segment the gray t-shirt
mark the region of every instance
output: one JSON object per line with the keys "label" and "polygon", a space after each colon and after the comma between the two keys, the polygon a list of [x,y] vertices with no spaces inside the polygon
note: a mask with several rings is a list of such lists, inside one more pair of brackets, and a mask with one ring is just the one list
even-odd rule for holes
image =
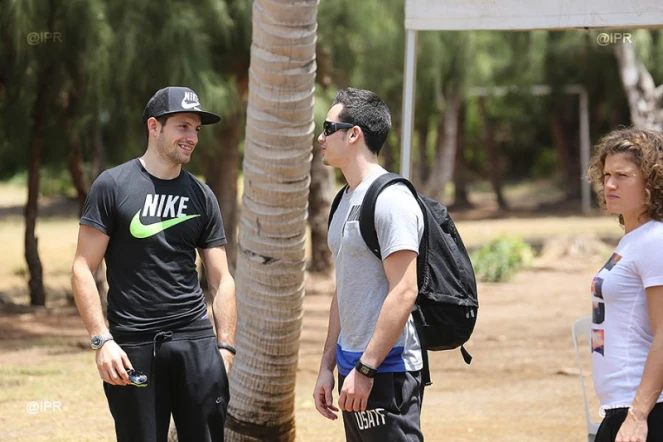
{"label": "gray t-shirt", "polygon": [[[336,354],[339,373],[345,376],[352,370],[365,350],[373,334],[378,317],[389,291],[389,285],[382,262],[369,250],[361,236],[358,219],[361,205],[366,191],[374,180],[388,171],[380,168],[362,181],[353,192],[344,194],[336,211],[329,229],[328,242],[335,262],[338,306],[341,328]],[[403,250],[418,251],[423,231],[423,217],[420,207],[409,190],[402,183],[387,187],[377,198],[374,222],[381,250],[383,260],[392,253]],[[411,314],[409,319],[397,342],[378,369],[378,372],[399,372],[420,370],[423,366],[420,346]]]}

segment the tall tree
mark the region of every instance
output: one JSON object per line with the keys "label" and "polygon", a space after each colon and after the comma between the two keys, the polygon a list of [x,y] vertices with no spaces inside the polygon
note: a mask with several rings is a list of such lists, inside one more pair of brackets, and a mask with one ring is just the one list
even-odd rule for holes
{"label": "tall tree", "polygon": [[[56,94],[61,78],[55,68],[57,61],[61,55],[62,47],[54,37],[57,30],[58,8],[60,7],[55,0],[38,4],[13,2],[7,6],[10,16],[9,20],[15,33],[13,41],[15,45],[14,50],[17,54],[15,69],[26,73],[22,76],[13,75],[12,94],[20,94],[17,90],[24,88],[31,91],[21,98],[29,102],[28,128],[20,139],[27,141],[29,155],[27,164],[28,178],[28,194],[24,211],[25,221],[24,250],[29,276],[28,285],[31,305],[44,306],[46,302],[46,293],[44,287],[42,263],[39,254],[36,227],[38,215],[38,207],[41,160],[49,128],[50,116],[53,112]],[[46,31],[29,33],[29,26],[38,27]],[[26,47],[26,35],[31,46]]]}
{"label": "tall tree", "polygon": [[628,99],[632,122],[636,127],[659,131],[663,131],[663,84],[656,86],[653,76],[642,61],[638,59],[634,43],[627,42],[615,45],[615,55],[618,61],[622,83]]}
{"label": "tall tree", "polygon": [[481,96],[479,99],[479,108],[483,124],[484,136],[484,145],[487,151],[489,160],[488,165],[488,171],[491,184],[495,193],[498,206],[500,210],[508,210],[508,205],[502,191],[502,182],[501,177],[502,173],[500,165],[501,161],[497,151],[492,122],[486,108],[485,97]]}
{"label": "tall tree", "polygon": [[305,238],[313,127],[314,86],[316,69],[315,59],[318,0],[255,0],[253,4],[253,22],[245,151],[243,208],[240,220],[236,274],[238,305],[237,357],[234,364],[226,429],[228,441],[295,441],[294,397],[297,362],[302,322],[302,304],[304,292]]}

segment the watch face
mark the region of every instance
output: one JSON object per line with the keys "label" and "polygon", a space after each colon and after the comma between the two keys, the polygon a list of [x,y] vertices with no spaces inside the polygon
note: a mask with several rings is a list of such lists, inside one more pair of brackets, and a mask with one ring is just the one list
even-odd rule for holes
{"label": "watch face", "polygon": [[365,375],[367,375],[369,374],[369,370],[368,367],[364,366],[363,365],[360,369],[360,372]]}
{"label": "watch face", "polygon": [[101,344],[101,337],[97,336],[96,336],[92,338],[91,343],[93,346],[97,346]]}

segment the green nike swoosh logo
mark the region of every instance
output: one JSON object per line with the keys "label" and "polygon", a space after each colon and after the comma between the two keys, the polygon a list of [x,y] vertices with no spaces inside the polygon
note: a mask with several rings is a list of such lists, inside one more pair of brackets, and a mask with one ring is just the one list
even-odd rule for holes
{"label": "green nike swoosh logo", "polygon": [[200,216],[199,214],[195,215],[189,215],[158,222],[146,225],[140,221],[140,209],[133,218],[130,224],[130,232],[136,239],[143,239],[157,234],[169,228],[193,218]]}

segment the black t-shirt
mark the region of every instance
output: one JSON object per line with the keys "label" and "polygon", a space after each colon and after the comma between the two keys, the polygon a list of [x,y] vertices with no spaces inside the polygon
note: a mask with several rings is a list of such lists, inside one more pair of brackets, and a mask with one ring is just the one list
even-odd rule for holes
{"label": "black t-shirt", "polygon": [[184,170],[173,180],[161,180],[149,174],[137,158],[102,173],[92,185],[82,213],[81,224],[95,228],[110,237],[105,257],[109,287],[107,315],[111,331],[154,331],[171,329],[184,325],[205,315],[206,306],[196,270],[196,248],[209,248],[227,244],[218,202],[209,187]]}

